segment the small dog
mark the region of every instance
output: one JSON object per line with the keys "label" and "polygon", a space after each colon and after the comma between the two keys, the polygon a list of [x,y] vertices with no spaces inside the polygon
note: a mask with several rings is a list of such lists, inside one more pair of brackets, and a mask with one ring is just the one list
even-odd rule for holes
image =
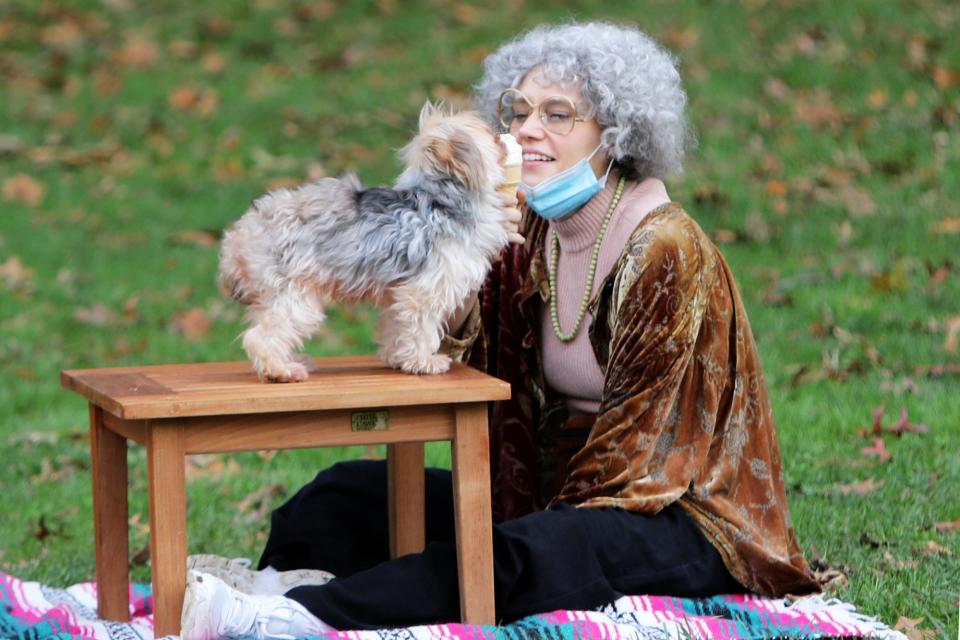
{"label": "small dog", "polygon": [[449,370],[450,358],[437,352],[445,329],[444,323],[473,290],[479,289],[493,259],[507,243],[503,211],[505,200],[496,190],[503,179],[502,163],[505,152],[491,128],[475,113],[449,114],[427,102],[420,113],[418,134],[400,151],[406,167],[392,188],[364,188],[352,174],[341,179],[325,178],[292,190],[280,189],[256,199],[246,214],[225,233],[220,254],[220,284],[234,299],[248,306],[249,327],[243,334],[242,344],[261,380],[284,382],[307,380],[309,362],[297,353],[325,319],[324,307],[334,301],[370,300],[384,308],[378,328],[379,356],[387,365],[412,373],[438,374]]}

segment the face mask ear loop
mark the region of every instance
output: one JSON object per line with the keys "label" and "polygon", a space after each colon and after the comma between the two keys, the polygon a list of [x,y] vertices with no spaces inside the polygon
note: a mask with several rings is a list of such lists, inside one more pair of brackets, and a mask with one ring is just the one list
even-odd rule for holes
{"label": "face mask ear loop", "polygon": [[[603,177],[602,183],[605,185],[612,167],[614,160],[611,158],[606,171]],[[593,150],[589,156],[587,156],[585,160],[589,163],[593,157],[603,146],[602,142],[598,147]]]}

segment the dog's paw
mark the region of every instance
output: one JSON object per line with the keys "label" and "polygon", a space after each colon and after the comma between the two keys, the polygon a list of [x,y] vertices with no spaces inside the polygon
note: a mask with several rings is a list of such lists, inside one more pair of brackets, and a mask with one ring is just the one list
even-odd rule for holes
{"label": "dog's paw", "polygon": [[447,372],[450,368],[451,364],[451,360],[449,356],[440,354],[434,354],[426,357],[418,358],[405,361],[401,363],[401,369],[408,373],[433,375]]}
{"label": "dog's paw", "polygon": [[307,380],[309,376],[308,369],[304,364],[293,362],[270,368],[259,373],[261,378],[270,382],[288,383],[289,382],[301,382]]}

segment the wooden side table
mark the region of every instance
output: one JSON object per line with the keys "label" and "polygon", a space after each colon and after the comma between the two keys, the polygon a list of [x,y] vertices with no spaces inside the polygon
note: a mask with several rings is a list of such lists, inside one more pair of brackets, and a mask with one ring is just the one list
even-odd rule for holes
{"label": "wooden side table", "polygon": [[372,356],[319,358],[308,382],[289,384],[260,383],[247,362],[170,365],[63,371],[60,378],[63,386],[84,396],[89,402],[98,614],[102,619],[129,620],[127,595],[128,567],[127,440],[147,446],[151,562],[156,636],[178,633],[186,579],[187,521],[185,462],[186,454],[369,444],[388,444],[391,551],[395,556],[422,550],[424,543],[424,441],[451,440],[461,612],[464,623],[494,624],[494,607],[487,401],[510,398],[509,384],[458,363],[446,375],[416,376],[392,370]]}

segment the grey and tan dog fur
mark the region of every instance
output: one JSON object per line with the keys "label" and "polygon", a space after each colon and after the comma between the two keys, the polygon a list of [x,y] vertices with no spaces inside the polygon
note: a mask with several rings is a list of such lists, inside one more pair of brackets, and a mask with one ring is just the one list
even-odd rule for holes
{"label": "grey and tan dog fur", "polygon": [[308,361],[299,354],[303,344],[325,320],[324,308],[333,302],[373,301],[383,308],[378,329],[379,355],[387,365],[412,373],[440,374],[450,367],[449,357],[438,353],[446,319],[482,283],[492,260],[508,242],[503,223],[503,198],[497,193],[504,151],[489,126],[473,112],[450,114],[427,103],[420,114],[419,132],[401,152],[406,167],[392,188],[363,188],[355,177],[321,179],[292,190],[278,189],[255,200],[247,213],[225,233],[220,254],[220,283],[233,298],[248,306],[249,327],[243,334],[242,344],[261,380],[289,382],[308,378]]}

